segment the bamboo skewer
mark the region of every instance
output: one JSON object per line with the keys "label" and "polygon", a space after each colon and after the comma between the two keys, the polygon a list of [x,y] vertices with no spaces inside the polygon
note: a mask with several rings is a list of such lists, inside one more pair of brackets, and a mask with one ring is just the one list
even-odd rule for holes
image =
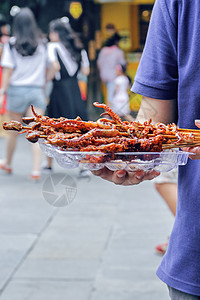
{"label": "bamboo skewer", "polygon": [[[123,127],[123,124],[115,124],[118,132],[118,136],[125,137],[142,139],[145,138],[151,138],[159,136],[163,136],[162,143],[162,149],[169,149],[185,147],[195,147],[200,146],[200,129],[191,129],[177,128],[175,125],[170,127],[170,126],[163,127],[158,125],[157,127],[150,123],[140,124],[136,122],[132,127],[130,121],[130,127],[126,127],[126,123]],[[38,134],[37,128],[41,126],[39,121],[32,126],[23,126],[20,122],[16,121],[11,121],[9,125],[6,121],[4,125],[7,130],[12,130],[21,131],[21,133],[28,132],[28,136],[30,133],[30,140],[33,136],[33,140],[35,135],[31,135],[31,131],[36,130],[36,137],[41,138],[47,139],[48,135],[44,134],[41,130],[41,134],[42,135]],[[38,120],[35,118],[22,118],[23,122],[27,125]],[[101,128],[103,133],[104,130],[111,131],[115,129],[111,127],[112,128]],[[148,130],[155,133],[148,133],[143,130],[147,127],[150,126]],[[154,147],[161,149],[159,144],[159,146],[154,145]],[[140,134],[133,135],[138,132]],[[134,131],[132,136],[131,131]],[[65,121],[61,121],[62,124]],[[112,126],[112,122],[110,121],[110,122]],[[41,129],[39,128],[39,133]]]}
{"label": "bamboo skewer", "polygon": [[185,132],[194,133],[192,132],[200,134],[200,130],[198,129],[187,129],[181,128],[177,128],[178,131]]}
{"label": "bamboo skewer", "polygon": [[193,143],[189,144],[185,143],[183,144],[163,144],[163,149],[171,149],[175,148],[190,147],[195,147],[200,146],[200,143]]}

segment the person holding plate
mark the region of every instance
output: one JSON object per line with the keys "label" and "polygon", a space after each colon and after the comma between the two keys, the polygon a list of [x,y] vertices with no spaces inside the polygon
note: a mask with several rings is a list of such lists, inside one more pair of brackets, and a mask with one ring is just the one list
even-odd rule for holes
{"label": "person holding plate", "polygon": [[[178,123],[181,128],[189,128],[194,129],[197,125],[200,129],[200,97],[199,86],[200,76],[200,58],[199,54],[200,44],[199,34],[200,22],[199,14],[200,8],[200,1],[176,0],[156,0],[153,10],[145,46],[132,89],[133,92],[143,95],[141,106],[138,114],[137,119],[141,121],[152,118],[154,122],[158,122],[169,123],[173,122]],[[178,182],[178,199],[175,222],[170,238],[167,251],[157,271],[158,277],[167,284],[170,296],[172,300],[179,299],[195,300],[200,299],[200,261],[199,257],[200,249],[200,202],[199,200],[200,188],[199,180],[200,176],[200,147],[196,147],[192,149],[188,148],[183,149],[195,154],[188,162],[186,166],[179,167]],[[113,172],[105,168],[102,170],[92,172],[105,179],[121,185],[133,185],[138,184],[145,180],[151,180],[160,174],[155,171],[145,174],[142,170],[134,173],[129,173],[124,170]]]}

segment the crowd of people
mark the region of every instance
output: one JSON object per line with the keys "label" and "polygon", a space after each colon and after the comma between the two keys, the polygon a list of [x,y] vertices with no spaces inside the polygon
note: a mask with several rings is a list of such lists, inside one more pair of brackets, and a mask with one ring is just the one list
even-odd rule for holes
{"label": "crowd of people", "polygon": [[[32,113],[30,107],[31,103],[38,114],[45,114],[51,117],[58,117],[75,118],[79,115],[83,120],[87,120],[87,111],[86,104],[82,99],[77,77],[78,73],[88,76],[90,67],[87,54],[79,37],[73,30],[67,21],[60,19],[52,20],[49,25],[49,43],[38,27],[34,16],[32,12],[29,8],[21,8],[14,18],[12,26],[12,36],[5,39],[3,29],[4,24],[2,24],[1,39],[2,45],[1,66],[3,70],[2,74],[0,94],[0,109],[4,104],[6,95],[6,107],[8,118],[14,120],[21,121],[22,116],[30,116]],[[0,168],[7,173],[12,173],[12,161],[14,152],[16,147],[17,135],[14,131],[7,136],[6,149],[6,157],[0,163]],[[33,164],[30,178],[36,180],[40,179],[42,154],[38,144],[32,144],[33,158]],[[46,167],[51,169],[51,161]],[[50,99],[47,106],[47,98]]]}
{"label": "crowd of people", "polygon": [[[49,24],[49,30],[48,37],[44,37],[36,22],[34,15],[29,8],[21,8],[14,17],[12,25],[12,35],[10,38],[10,32],[6,31],[9,27],[5,20],[1,25],[1,69],[2,73],[0,93],[0,113],[7,111],[8,119],[20,121],[23,116],[31,116],[30,106],[32,103],[37,113],[47,115],[53,118],[63,117],[70,118],[80,117],[84,120],[88,120],[86,99],[87,97],[85,89],[81,85],[82,81],[87,82],[87,78],[90,72],[90,64],[87,53],[79,36],[74,31],[70,25],[68,19],[64,18],[52,20]],[[107,90],[107,102],[115,112],[126,119],[132,119],[130,114],[128,88],[130,90],[130,80],[126,73],[126,62],[124,53],[118,46],[121,37],[117,32],[114,25],[108,24],[108,31],[111,26],[112,32],[100,51],[97,62],[101,79],[106,84]],[[17,135],[14,131],[7,136],[6,149],[6,157],[0,161],[0,169],[7,173],[12,173],[12,162],[17,140]],[[36,180],[40,179],[42,157],[41,152],[37,144],[32,146],[33,158],[33,164],[30,178]],[[52,171],[52,158],[47,158],[43,171]]]}

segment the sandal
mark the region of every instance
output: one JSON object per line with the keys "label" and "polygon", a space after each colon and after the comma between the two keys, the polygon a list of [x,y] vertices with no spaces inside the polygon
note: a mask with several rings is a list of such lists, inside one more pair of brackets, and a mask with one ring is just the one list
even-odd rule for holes
{"label": "sandal", "polygon": [[36,182],[40,180],[41,176],[40,178],[40,175],[30,174],[30,178],[31,180]]}
{"label": "sandal", "polygon": [[12,172],[12,168],[8,167],[4,162],[0,162],[0,169],[1,169],[8,173],[9,174],[13,173]]}
{"label": "sandal", "polygon": [[168,240],[167,242],[160,244],[155,247],[156,253],[161,254],[159,255],[164,255],[166,253],[168,246]]}

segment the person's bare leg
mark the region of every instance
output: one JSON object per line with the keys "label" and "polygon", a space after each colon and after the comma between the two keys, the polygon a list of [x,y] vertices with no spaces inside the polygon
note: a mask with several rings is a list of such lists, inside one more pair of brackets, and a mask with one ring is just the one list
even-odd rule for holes
{"label": "person's bare leg", "polygon": [[53,158],[52,157],[48,157],[47,155],[47,166],[48,168],[52,168],[52,164]]}
{"label": "person's bare leg", "polygon": [[176,213],[177,197],[177,184],[175,183],[155,183],[155,187],[159,194],[160,194],[167,204],[169,208],[175,217]]}
{"label": "person's bare leg", "polygon": [[[158,192],[165,201],[167,204],[170,210],[174,216],[176,215],[177,197],[177,183],[170,182],[168,183],[155,183],[155,187]],[[164,255],[168,247],[168,243],[169,237],[168,240],[165,242],[160,244],[155,247],[156,252],[162,255]]]}
{"label": "person's bare leg", "polygon": [[[11,166],[13,156],[16,146],[16,144],[18,133],[14,131],[10,131],[8,134],[6,144],[6,156],[5,163],[7,166]],[[8,118],[11,120],[21,121],[22,115],[23,114],[12,112],[9,111],[8,114]]]}
{"label": "person's bare leg", "polygon": [[[38,143],[33,143],[32,146],[33,163],[32,168],[32,174],[34,175],[38,175],[40,174],[40,170],[42,159],[42,152],[40,148]],[[35,112],[42,115],[44,112],[43,110],[38,108],[34,108]],[[27,111],[26,116],[28,117],[32,117],[33,115],[33,114],[30,108]]]}

